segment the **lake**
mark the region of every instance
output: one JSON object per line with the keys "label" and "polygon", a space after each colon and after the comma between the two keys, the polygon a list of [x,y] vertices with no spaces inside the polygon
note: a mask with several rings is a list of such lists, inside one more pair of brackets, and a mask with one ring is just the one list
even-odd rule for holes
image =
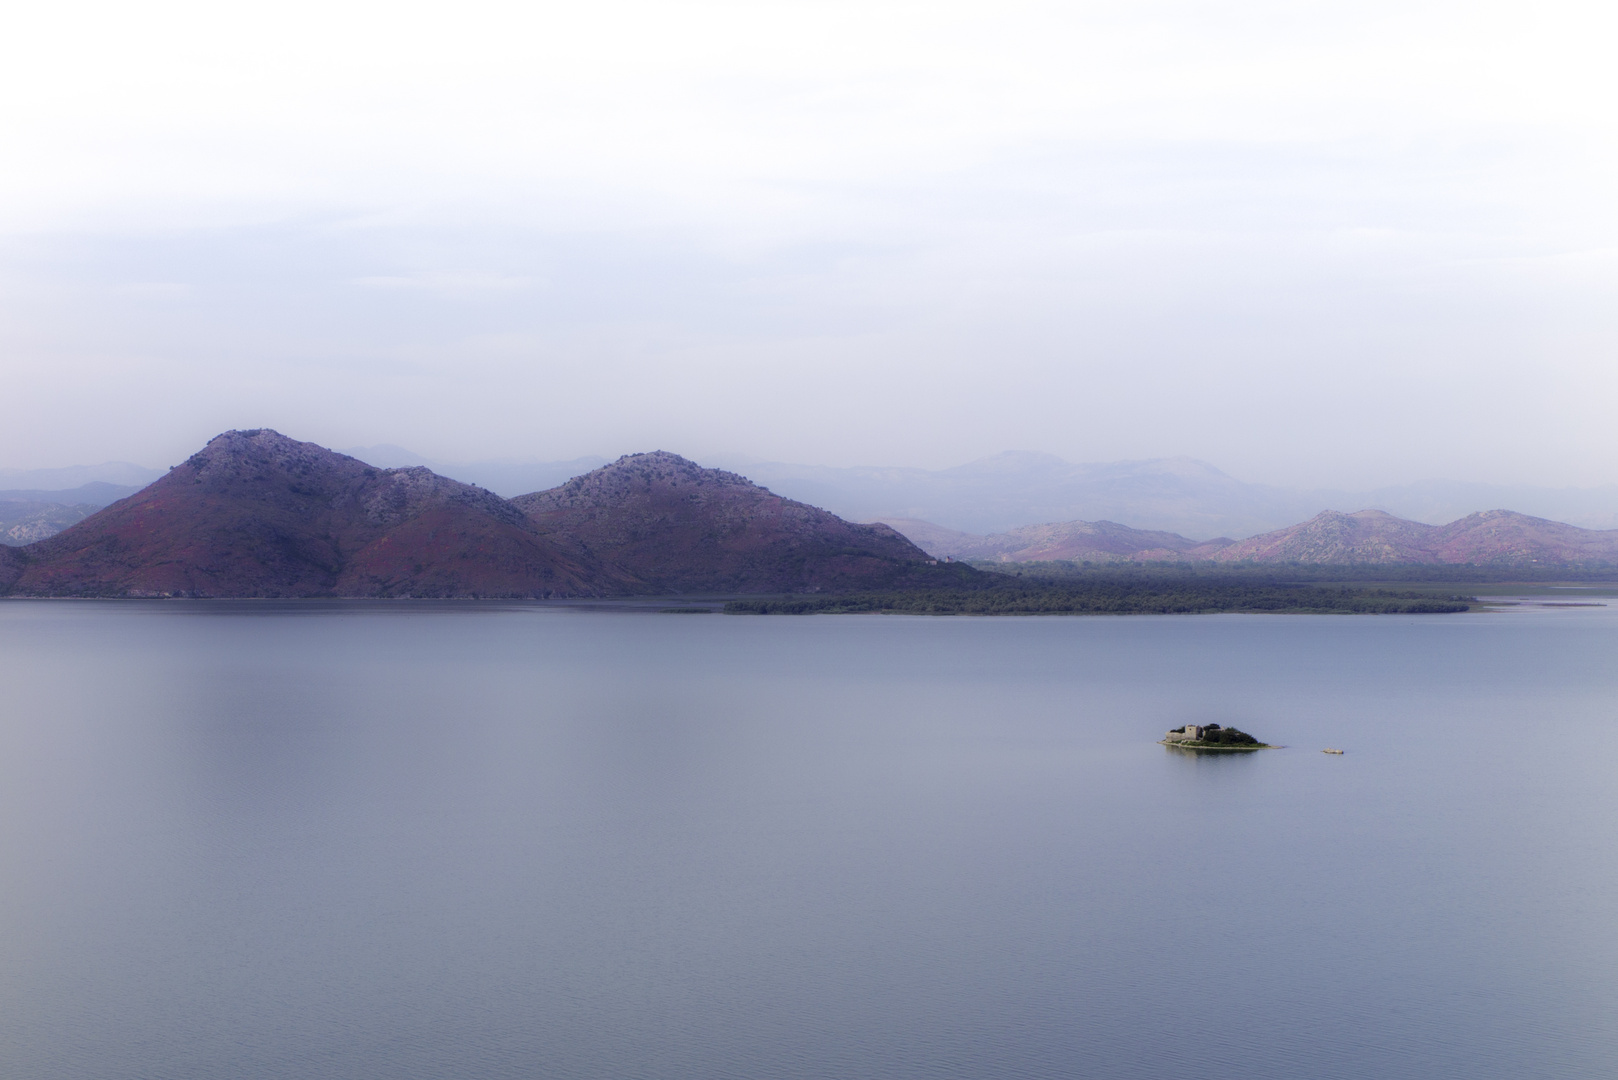
{"label": "lake", "polygon": [[[493,603],[0,602],[0,1074],[8,1078],[704,1078],[1504,1078],[1608,1076],[1618,1056],[1618,607],[1526,607],[1456,616],[1224,616],[1092,618],[736,617]],[[1165,729],[1188,722],[1233,724],[1285,749],[1198,758],[1157,745]]]}

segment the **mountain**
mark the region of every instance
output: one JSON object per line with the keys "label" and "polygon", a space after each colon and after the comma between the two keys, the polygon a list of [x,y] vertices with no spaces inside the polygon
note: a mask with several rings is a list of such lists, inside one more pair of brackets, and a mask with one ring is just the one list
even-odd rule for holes
{"label": "mountain", "polygon": [[21,550],[24,563],[14,591],[35,595],[171,595],[252,597],[341,596],[535,596],[588,594],[628,584],[620,576],[575,556],[497,495],[416,469],[379,470],[350,457],[262,429],[227,432],[148,487],[55,536]]}
{"label": "mountain", "polygon": [[1590,530],[1510,511],[1496,510],[1472,514],[1440,527],[1402,519],[1380,511],[1368,510],[1348,515],[1327,510],[1306,522],[1229,545],[1211,556],[1221,561],[1246,560],[1265,562],[1340,563],[1427,563],[1530,565],[1618,562],[1618,530]]}
{"label": "mountain", "polygon": [[1487,507],[1507,505],[1532,514],[1598,529],[1618,528],[1618,485],[1584,489],[1489,485],[1434,481],[1364,491],[1290,488],[1243,482],[1204,462],[1185,457],[1074,465],[1052,455],[1010,452],[942,470],[903,468],[833,468],[766,462],[729,465],[783,495],[819,505],[852,520],[923,520],[974,534],[1000,533],[1038,522],[1119,520],[1139,529],[1171,532],[1190,537],[1250,536],[1288,526],[1327,510],[1354,511],[1368,506],[1422,522],[1447,522]]}
{"label": "mountain", "polygon": [[1618,562],[1618,530],[1592,530],[1505,510],[1493,510],[1469,515],[1440,528],[1435,550],[1441,561],[1455,563],[1537,563]]}
{"label": "mountain", "polygon": [[887,525],[853,524],[823,510],[781,497],[735,473],[701,467],[677,454],[659,452],[628,455],[555,488],[511,500],[542,529],[574,538],[585,552],[635,577],[648,592],[759,593],[891,588],[959,581],[964,568],[933,567],[925,553]]}
{"label": "mountain", "polygon": [[1342,510],[1348,506],[1376,507],[1413,520],[1434,523],[1454,521],[1486,507],[1513,506],[1521,513],[1597,531],[1618,528],[1618,485],[1583,488],[1554,488],[1526,485],[1503,485],[1430,480],[1417,483],[1376,489],[1357,495],[1337,493],[1320,505]]}
{"label": "mountain", "polygon": [[1110,521],[1089,522],[1079,521],[1027,526],[1001,534],[978,535],[946,529],[925,521],[890,519],[885,522],[936,557],[1006,561],[1051,561],[1176,560],[1202,558],[1233,542],[1224,537],[1202,543],[1170,532],[1133,529]]}
{"label": "mountain", "polygon": [[1399,518],[1380,510],[1364,510],[1350,514],[1327,510],[1302,523],[1247,539],[1222,549],[1212,557],[1221,561],[1295,562],[1306,563],[1406,563],[1439,562],[1431,541],[1437,527]]}

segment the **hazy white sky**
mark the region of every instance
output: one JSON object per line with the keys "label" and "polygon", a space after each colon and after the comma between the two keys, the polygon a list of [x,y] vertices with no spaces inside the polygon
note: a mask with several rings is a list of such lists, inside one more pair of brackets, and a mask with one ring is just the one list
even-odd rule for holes
{"label": "hazy white sky", "polygon": [[1561,484],[1617,482],[1618,79],[1610,5],[1590,3],[862,3],[322,4],[17,4],[7,15],[0,94],[0,466],[38,467],[115,458],[169,465],[222,428],[267,425],[333,446],[394,442],[438,458],[607,456],[649,448],[834,464],[948,465],[1011,447],[1087,461],[1192,454],[1254,481],[1367,485],[1431,477]]}

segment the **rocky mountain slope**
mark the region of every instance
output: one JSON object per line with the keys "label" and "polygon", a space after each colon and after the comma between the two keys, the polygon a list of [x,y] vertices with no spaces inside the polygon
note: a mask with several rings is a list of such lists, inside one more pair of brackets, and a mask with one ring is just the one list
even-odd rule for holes
{"label": "rocky mountain slope", "polygon": [[890,588],[958,581],[964,569],[930,565],[928,555],[886,524],[853,524],[818,508],[783,498],[734,473],[705,468],[667,451],[626,456],[553,489],[518,497],[511,502],[545,531],[574,538],[584,552],[635,577],[650,592],[731,592],[754,593]]}

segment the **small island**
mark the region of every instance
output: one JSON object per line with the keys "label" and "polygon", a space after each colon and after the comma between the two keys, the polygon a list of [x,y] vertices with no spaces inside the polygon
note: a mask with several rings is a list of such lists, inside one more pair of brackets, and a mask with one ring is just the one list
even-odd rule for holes
{"label": "small island", "polygon": [[1189,724],[1168,731],[1161,743],[1176,749],[1220,752],[1257,750],[1275,748],[1234,727],[1225,727],[1218,724],[1200,725]]}

